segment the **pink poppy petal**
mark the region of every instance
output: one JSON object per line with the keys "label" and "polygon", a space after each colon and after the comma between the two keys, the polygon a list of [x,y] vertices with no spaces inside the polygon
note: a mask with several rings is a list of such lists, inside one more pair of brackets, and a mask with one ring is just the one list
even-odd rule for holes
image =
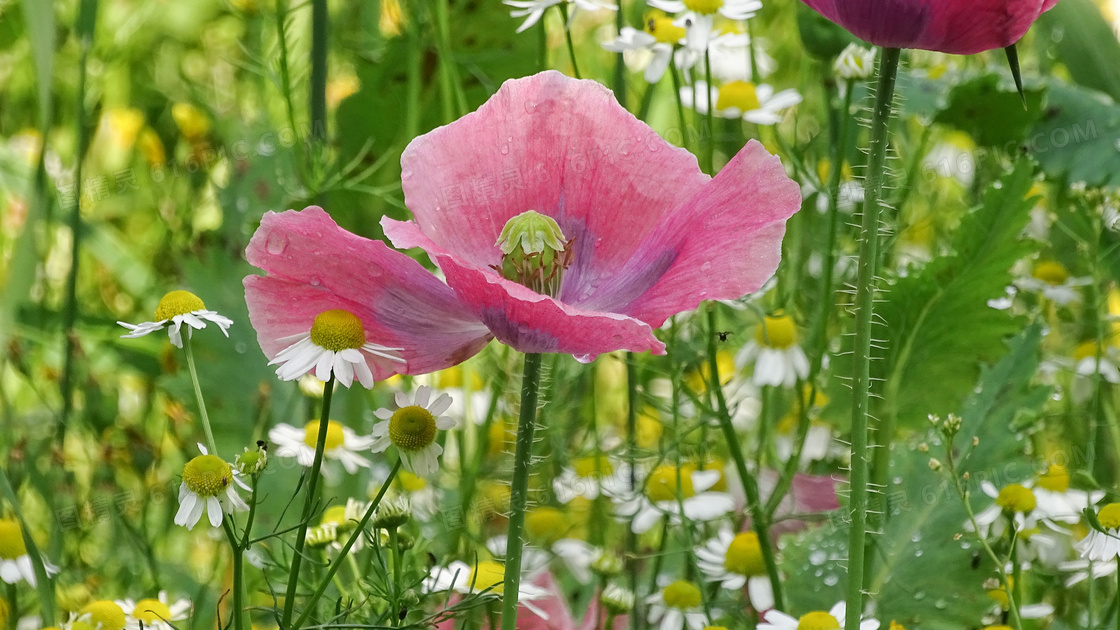
{"label": "pink poppy petal", "polygon": [[278,339],[309,331],[316,314],[332,309],[346,309],[361,319],[369,342],[402,350],[406,365],[364,353],[365,360],[376,380],[383,380],[396,373],[420,374],[450,367],[477,353],[489,341],[490,335],[450,289],[417,262],[380,242],[366,239],[343,230],[319,207],[309,207],[301,212],[266,213],[246,252],[249,262],[267,272],[268,276],[248,276],[244,281],[250,318],[263,351],[271,359],[286,346]]}
{"label": "pink poppy petal", "polygon": [[496,240],[507,219],[530,209],[555,218],[567,238],[575,240],[575,262],[566,275],[561,299],[570,302],[567,285],[583,288],[616,270],[633,256],[645,239],[668,213],[693,195],[709,178],[700,172],[694,155],[661,139],[652,129],[618,105],[611,92],[595,81],[572,79],[552,70],[526,78],[506,81],[493,97],[475,112],[412,141],[402,156],[402,182],[407,204],[427,242],[402,240],[403,234],[385,231],[394,244],[401,247],[435,247],[479,269],[501,262]]}
{"label": "pink poppy petal", "polygon": [[449,284],[498,340],[524,353],[563,353],[575,355],[579,358],[620,350],[664,354],[666,346],[656,338],[648,325],[630,317],[610,313],[587,311],[568,305],[500,277],[496,274],[463,265],[449,256],[440,256],[438,261],[446,276]]}
{"label": "pink poppy petal", "polygon": [[781,257],[781,246],[786,220],[800,209],[801,197],[799,186],[787,176],[778,157],[769,154],[758,141],[751,140],[712,181],[687,200],[646,239],[639,253],[610,281],[602,285],[584,301],[577,303],[581,308],[619,312],[643,321],[657,329],[673,314],[696,308],[702,300],[735,299],[759,289],[774,274]]}

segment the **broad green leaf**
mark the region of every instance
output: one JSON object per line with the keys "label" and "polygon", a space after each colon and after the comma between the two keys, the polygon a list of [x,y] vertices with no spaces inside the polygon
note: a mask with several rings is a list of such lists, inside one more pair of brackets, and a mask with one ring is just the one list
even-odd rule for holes
{"label": "broad green leaf", "polygon": [[1091,186],[1120,186],[1120,109],[1107,95],[1084,88],[1052,82],[1048,94],[1048,102],[1044,116],[1028,135],[1026,148],[1050,177],[1067,179],[1072,182],[1084,182]]}
{"label": "broad green leaf", "polygon": [[1043,16],[1039,23],[1050,32],[1057,58],[1066,66],[1073,80],[1082,85],[1108,94],[1120,101],[1120,42],[1098,7],[1092,0],[1063,0]]}
{"label": "broad green leaf", "polygon": [[1002,147],[1011,144],[1016,144],[1024,139],[1028,130],[1041,116],[1044,90],[1038,87],[1026,86],[1024,90],[1025,107],[1013,81],[998,74],[992,73],[977,77],[956,86],[950,91],[948,105],[935,117],[935,122],[951,125],[970,134],[979,145]]}

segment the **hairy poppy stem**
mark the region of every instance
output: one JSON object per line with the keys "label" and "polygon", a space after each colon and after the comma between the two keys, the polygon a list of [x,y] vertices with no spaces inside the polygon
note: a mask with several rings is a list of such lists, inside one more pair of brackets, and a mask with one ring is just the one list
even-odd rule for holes
{"label": "hairy poppy stem", "polygon": [[[869,488],[868,417],[873,314],[880,252],[879,225],[882,207],[881,202],[889,126],[901,49],[883,48],[878,70],[878,82],[872,120],[859,253],[855,309],[851,453],[850,492],[849,510],[851,517],[848,557],[849,568],[845,628],[851,630],[859,629],[863,609],[867,517]],[[889,449],[890,436],[882,436],[883,448]]]}
{"label": "hairy poppy stem", "polygon": [[509,525],[507,535],[507,549],[502,602],[502,630],[516,630],[518,595],[521,578],[524,521],[527,503],[528,483],[532,452],[541,369],[542,355],[538,353],[525,354],[521,390],[521,397],[513,476],[511,484]]}

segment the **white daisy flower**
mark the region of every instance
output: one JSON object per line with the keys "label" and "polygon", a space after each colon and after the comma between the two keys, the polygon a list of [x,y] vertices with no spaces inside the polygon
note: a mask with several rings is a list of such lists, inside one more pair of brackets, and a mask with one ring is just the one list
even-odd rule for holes
{"label": "white daisy flower", "polygon": [[617,6],[605,0],[503,0],[503,4],[514,8],[510,15],[515,18],[527,18],[515,32],[520,33],[535,25],[548,9],[566,2],[573,5],[565,28],[569,28],[578,10],[617,10]]}
{"label": "white daisy flower", "polygon": [[696,470],[691,466],[661,465],[648,475],[643,492],[624,491],[620,493],[608,490],[616,504],[616,512],[619,517],[631,519],[631,528],[634,533],[642,534],[652,528],[661,518],[668,516],[672,524],[680,524],[682,517],[695,521],[710,521],[724,516],[734,509],[734,499],[729,492],[714,489],[724,478],[721,470]]}
{"label": "white daisy flower", "polygon": [[421,385],[416,391],[411,405],[407,394],[398,391],[394,396],[398,410],[378,409],[374,415],[382,421],[373,427],[371,437],[375,440],[372,446],[373,452],[383,452],[391,444],[396,446],[406,471],[425,477],[438,471],[438,457],[444,450],[435,440],[438,430],[449,430],[457,425],[451,417],[441,415],[449,409],[452,403],[451,397],[444,392],[429,404],[431,388]]}
{"label": "white daisy flower", "polygon": [[1080,522],[1085,509],[1101,500],[1106,494],[1102,491],[1088,492],[1070,488],[1070,474],[1063,465],[1050,465],[1047,471],[1035,480],[1024,485],[1032,490],[1037,502],[1036,513],[1040,518],[1072,525]]}
{"label": "white daisy flower", "polygon": [[[533,561],[523,560],[525,567],[531,572],[535,569],[544,569],[555,558],[561,560],[575,578],[583,584],[591,581],[591,566],[602,555],[602,551],[585,541],[570,536],[575,526],[574,519],[562,510],[552,507],[543,506],[529,509],[525,516],[525,538],[536,547],[526,547],[526,553],[540,557]],[[504,557],[506,540],[505,535],[492,539],[495,547],[488,546],[495,555]]]}
{"label": "white daisy flower", "polygon": [[844,49],[834,62],[833,69],[836,75],[846,80],[861,80],[870,77],[874,69],[877,54],[875,48],[868,48],[853,42]]}
{"label": "white daisy flower", "polygon": [[[9,584],[15,584],[24,579],[33,587],[37,584],[33,563],[27,550],[19,521],[14,519],[0,519],[0,580]],[[59,567],[47,562],[44,557],[43,562],[47,576],[59,573]]]}
{"label": "white daisy flower", "polygon": [[212,527],[218,527],[222,524],[224,512],[246,511],[250,508],[239,495],[235,487],[239,486],[248,491],[252,489],[240,479],[240,473],[231,465],[216,455],[211,455],[203,445],[197,444],[202,455],[193,458],[184,465],[179,494],[180,507],[174,520],[175,524],[185,526],[190,531],[197,523],[205,511]]}
{"label": "white daisy flower", "polygon": [[[1010,599],[1007,594],[1007,590],[999,580],[992,579],[993,583],[987,592],[988,596],[996,603],[985,618],[986,622],[1000,623],[1005,620],[1010,609]],[[1054,607],[1046,603],[1026,604],[1018,602],[1018,614],[1021,619],[1042,619],[1054,613]],[[1012,577],[1008,577],[1008,582],[1013,585]]]}
{"label": "white daisy flower", "polygon": [[[306,542],[311,545],[319,547],[328,545],[339,551],[363,517],[369,504],[349,497],[344,505],[335,505],[328,508],[324,511],[318,526],[309,528],[306,534]],[[363,547],[363,537],[358,537],[352,549],[357,551]]]}
{"label": "white daisy flower", "polygon": [[[831,425],[816,419],[811,419],[809,429],[806,435],[800,456],[799,464],[803,469],[813,462],[828,459],[833,454],[833,431]],[[776,453],[780,461],[787,462],[796,450],[798,421],[796,414],[787,415],[778,425],[775,440]]]}
{"label": "white daisy flower", "polygon": [[[375,441],[372,436],[363,437],[358,435],[351,429],[334,420],[330,420],[327,427],[323,459],[333,459],[339,461],[349,474],[355,474],[359,468],[369,468],[372,462],[358,453],[371,449]],[[320,425],[320,421],[316,420],[307,423],[303,429],[282,423],[271,429],[268,435],[270,441],[276,446],[275,454],[281,457],[294,457],[301,466],[310,468],[313,464]]]}
{"label": "white daisy flower", "polygon": [[189,599],[178,599],[172,605],[169,601],[166,591],[160,591],[156,599],[147,598],[136,601],[129,599],[115,601],[126,615],[126,630],[173,630],[174,626],[172,622],[186,620],[192,606]]}
{"label": "white daisy flower", "polygon": [[423,477],[404,470],[399,470],[394,480],[397,486],[401,489],[400,496],[407,497],[413,512],[420,521],[424,522],[437,513],[440,505],[440,496],[437,488],[431,484]]}
{"label": "white daisy flower", "polygon": [[674,15],[677,20],[688,24],[687,44],[690,49],[702,51],[707,48],[713,31],[714,19],[717,14],[731,20],[746,20],[754,16],[762,7],[761,0],[649,0],[649,6]]}
{"label": "white daisy flower", "polygon": [[[455,560],[446,567],[434,567],[422,584],[422,589],[428,593],[452,590],[465,595],[483,593],[496,596],[500,599],[503,595],[504,565],[491,561],[482,561],[473,566]],[[548,591],[534,585],[523,579],[519,585],[517,596],[519,602],[535,615],[545,620],[549,618],[548,614],[535,605],[535,601],[548,597]]]}
{"label": "white daisy flower", "polygon": [[597,499],[604,488],[623,489],[629,483],[630,467],[626,462],[614,461],[604,455],[593,455],[573,459],[570,465],[563,468],[561,472],[553,481],[553,488],[557,501],[562,504],[566,504],[578,497],[593,501]]}
{"label": "white daisy flower", "polygon": [[738,590],[747,585],[751,604],[755,610],[762,611],[770,609],[774,604],[773,594],[757,534],[749,531],[736,534],[729,529],[722,529],[715,538],[708,540],[703,546],[696,549],[697,565],[710,581],[719,582],[723,589]]}
{"label": "white daisy flower", "polygon": [[694,109],[701,114],[707,114],[709,102],[715,101],[714,115],[725,118],[739,118],[758,125],[774,125],[781,121],[781,111],[801,103],[802,97],[796,90],[791,89],[775,92],[772,86],[765,84],[757,84],[740,80],[728,82],[719,87],[708,87],[706,81],[698,80],[691,86],[682,87],[680,91],[681,100],[684,106]]}
{"label": "white daisy flower", "polygon": [[77,612],[72,612],[68,620],[61,625],[62,630],[125,630],[128,622],[127,616],[119,604],[110,600],[97,600],[86,605]]}
{"label": "white daisy flower", "polygon": [[[1013,514],[1017,532],[1033,528],[1037,525],[1038,517],[1035,513],[1038,502],[1033,490],[1021,484],[1010,484],[999,490],[990,482],[984,481],[980,487],[985,494],[994,499],[994,503],[975,515],[975,520],[979,528],[979,534],[985,537],[993,536],[1000,537],[1006,529],[1005,514]],[[973,531],[972,522],[968,521],[964,525],[966,531]]]}
{"label": "white daisy flower", "polygon": [[758,386],[794,387],[798,380],[804,380],[809,374],[809,363],[804,351],[798,344],[798,335],[796,325],[792,317],[781,314],[773,316],[767,316],[757,330],[755,337],[746,343],[736,356],[736,366],[743,367],[752,362],[755,363],[752,381]]}
{"label": "white daisy flower", "polygon": [[1120,503],[1109,503],[1100,509],[1097,514],[1097,520],[1104,531],[1092,529],[1085,538],[1075,544],[1075,548],[1079,553],[1081,558],[1093,561],[1110,561],[1120,557]]}
{"label": "white daisy flower", "polygon": [[[758,630],[794,630],[817,629],[837,629],[842,628],[845,622],[846,606],[845,602],[839,602],[827,612],[821,611],[813,611],[796,618],[776,610],[770,610],[763,614],[764,622],[757,626]],[[861,620],[858,630],[877,630],[880,624],[878,620]]]}
{"label": "white daisy flower", "polygon": [[[708,618],[702,607],[702,594],[699,588],[690,582],[679,580],[669,584],[647,599],[649,622],[660,630],[702,630],[708,626]],[[718,614],[713,610],[713,615]]]}
{"label": "white daisy flower", "polygon": [[[672,18],[650,18],[644,31],[640,31],[629,26],[623,27],[616,39],[603,43],[602,47],[610,52],[625,53],[636,51],[647,51],[649,55],[645,64],[643,77],[650,84],[657,83],[663,76],[673,58],[675,48],[684,38],[686,29],[673,23]],[[683,56],[678,55],[681,61]]]}
{"label": "white daisy flower", "polygon": [[188,339],[192,335],[194,329],[204,329],[207,321],[215,323],[228,339],[228,329],[234,322],[214,311],[207,310],[202,300],[192,293],[182,290],[176,290],[168,293],[161,299],[155,311],[155,321],[135,324],[118,321],[118,324],[130,330],[128,334],[122,335],[122,338],[137,338],[167,328],[170,341],[174,346],[182,348],[181,328],[183,324],[187,324]]}
{"label": "white daisy flower", "polygon": [[400,348],[391,348],[368,342],[361,320],[349,311],[337,309],[323,312],[316,316],[308,332],[287,336],[277,341],[289,344],[270,361],[269,365],[279,364],[276,374],[282,380],[289,381],[299,379],[313,370],[316,377],[323,382],[328,381],[332,374],[346,387],[350,387],[356,377],[361,384],[368,389],[373,387],[374,381],[373,374],[367,362],[367,356],[377,364],[385,361],[404,363]]}
{"label": "white daisy flower", "polygon": [[1064,583],[1067,588],[1089,579],[1094,580],[1110,576],[1116,573],[1118,566],[1116,562],[1109,561],[1097,562],[1086,559],[1081,559],[1063,562],[1058,565],[1059,571],[1072,573],[1066,579]]}
{"label": "white daisy flower", "polygon": [[1015,280],[1014,284],[1021,290],[1039,293],[1059,306],[1064,306],[1078,302],[1082,299],[1079,287],[1085,286],[1091,283],[1092,279],[1088,276],[1072,277],[1066,267],[1057,261],[1047,260],[1041,260],[1034,265],[1029,275],[1023,275]]}
{"label": "white daisy flower", "polygon": [[[709,43],[708,58],[711,64],[712,78],[726,82],[759,80],[771,74],[777,67],[776,61],[765,52],[765,46],[761,44],[752,49],[750,37],[745,33],[729,31],[717,32]],[[752,69],[751,54],[755,55],[754,66]],[[697,61],[703,58],[701,54],[697,56]],[[757,70],[757,75],[752,76],[753,70]]]}

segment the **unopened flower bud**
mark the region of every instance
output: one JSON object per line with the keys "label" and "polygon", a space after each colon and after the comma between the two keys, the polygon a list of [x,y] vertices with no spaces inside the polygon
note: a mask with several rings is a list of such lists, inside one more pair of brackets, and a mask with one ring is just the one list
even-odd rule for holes
{"label": "unopened flower bud", "polygon": [[616,615],[628,614],[633,609],[635,601],[635,597],[634,593],[626,589],[615,584],[609,584],[604,590],[601,597],[602,603],[607,612]]}
{"label": "unopened flower bud", "polygon": [[267,452],[267,443],[258,440],[256,449],[250,450],[247,446],[244,450],[244,452],[236,457],[235,462],[239,472],[246,475],[259,475],[267,466],[268,461]]}
{"label": "unopened flower bud", "polygon": [[941,462],[936,458],[930,458],[929,463],[929,468],[934,471],[940,471],[943,466]]}

